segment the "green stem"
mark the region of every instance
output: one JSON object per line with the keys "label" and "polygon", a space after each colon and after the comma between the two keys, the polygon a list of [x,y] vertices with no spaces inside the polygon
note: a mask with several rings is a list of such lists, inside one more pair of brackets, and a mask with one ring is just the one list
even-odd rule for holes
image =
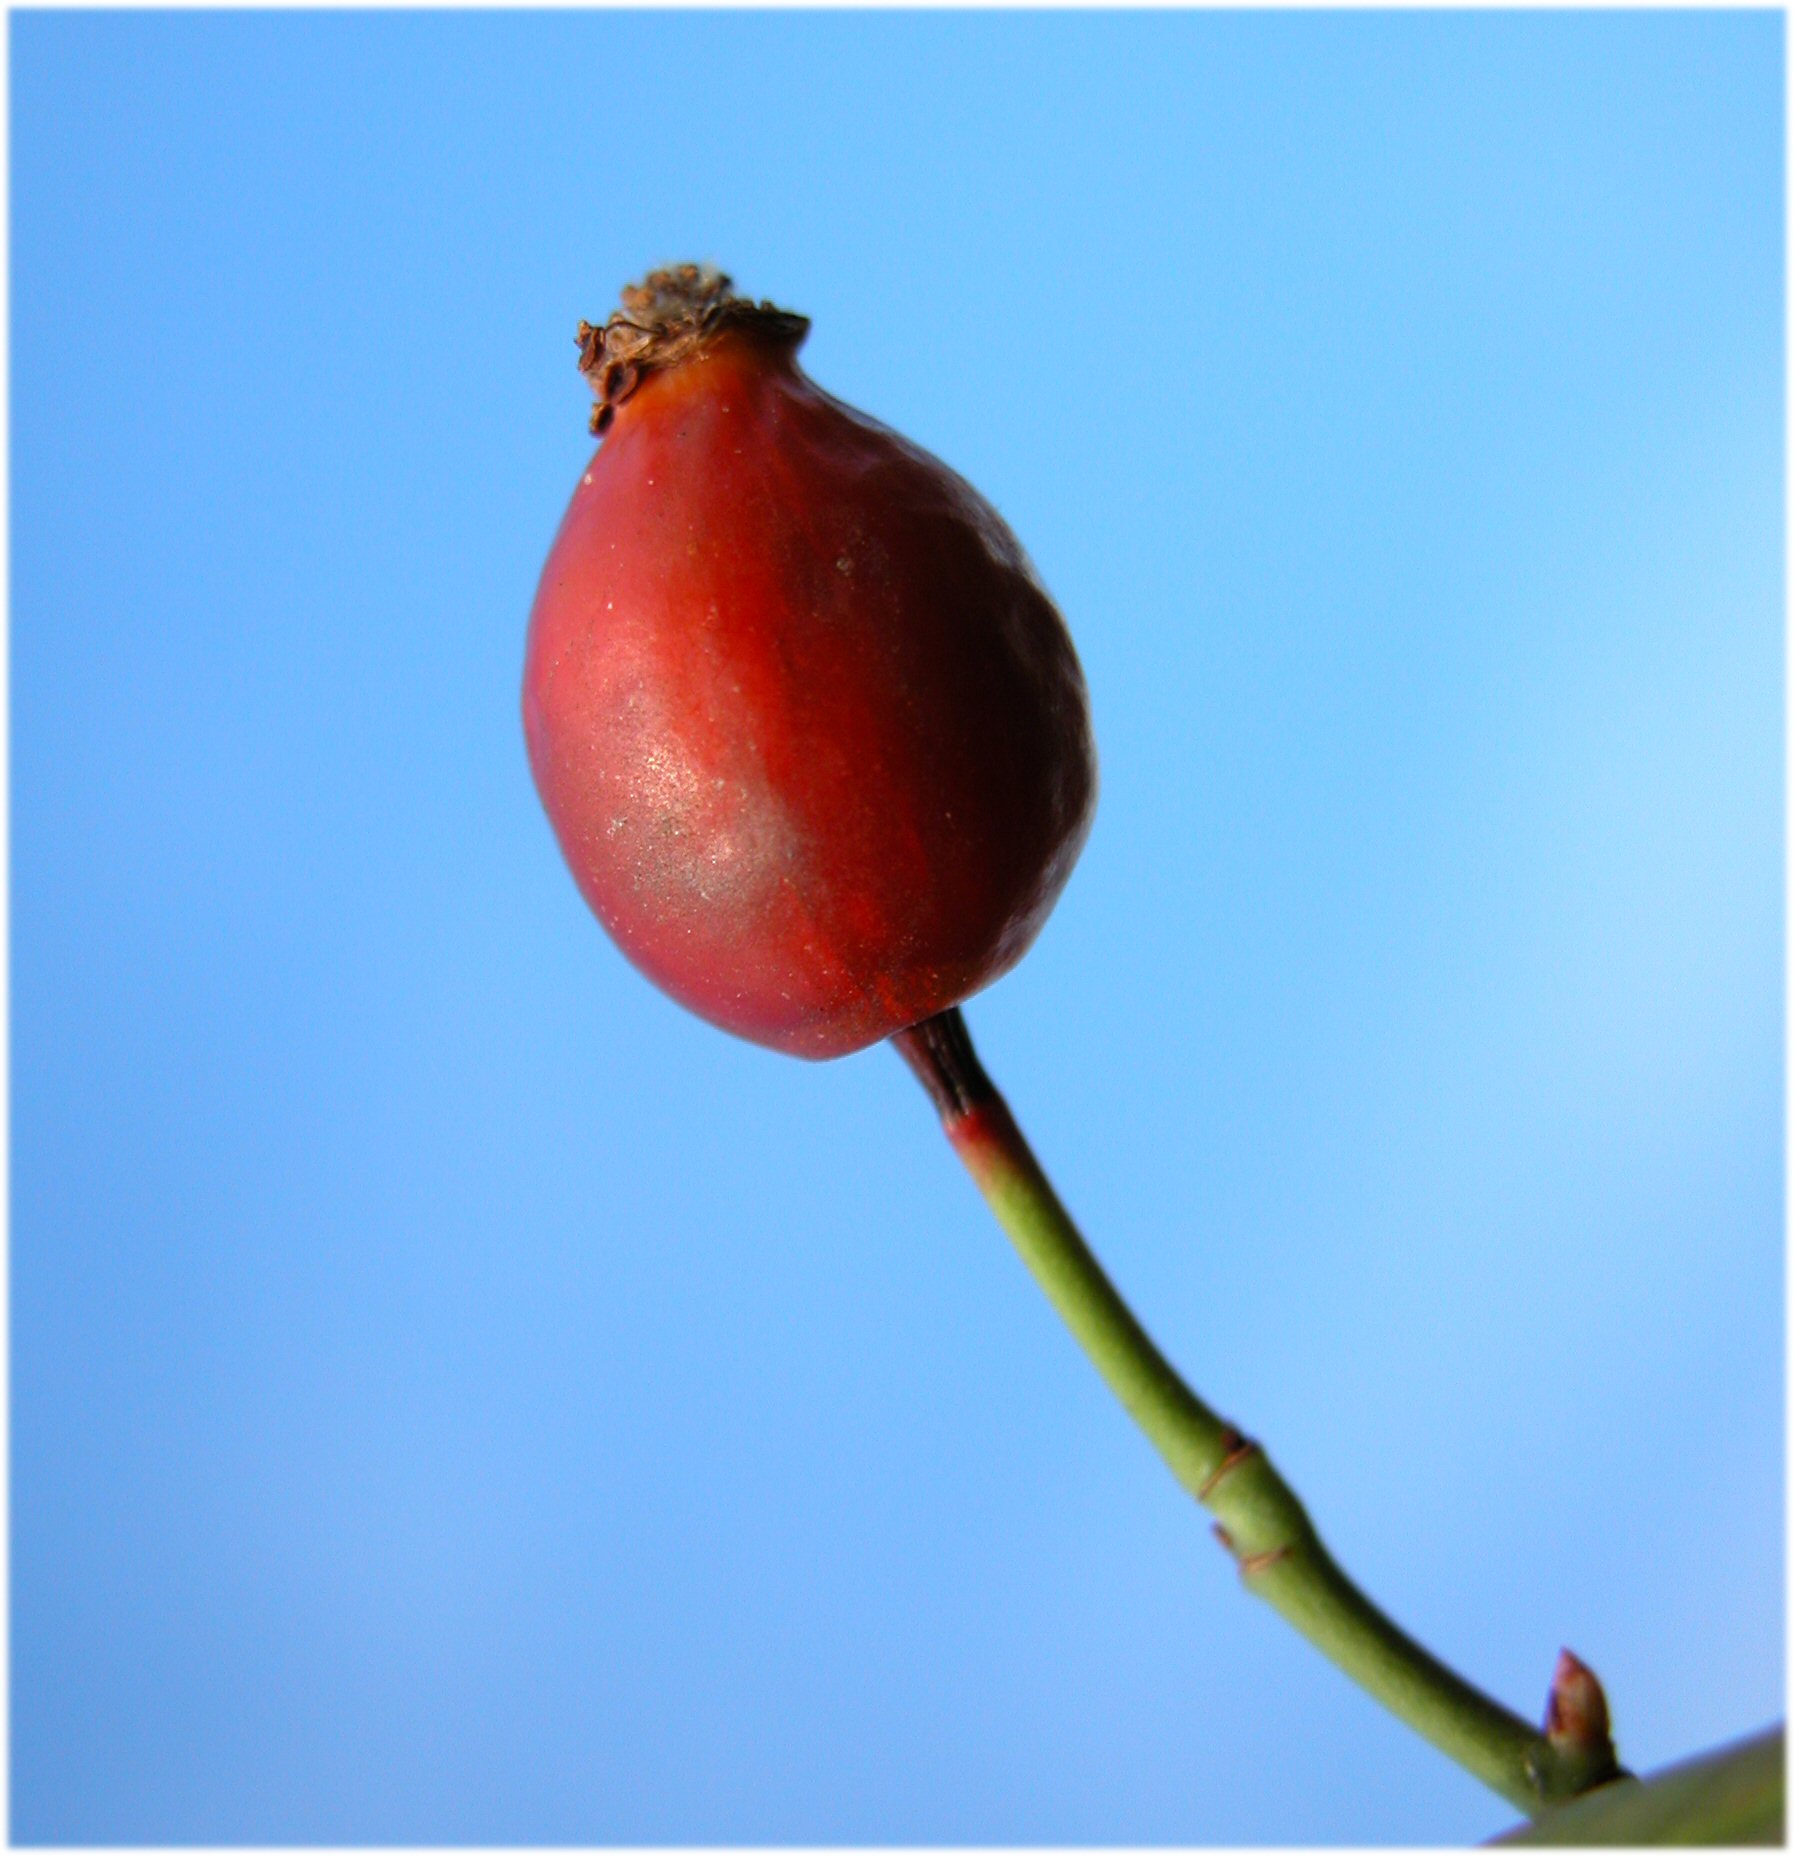
{"label": "green stem", "polygon": [[1216,1533],[1236,1559],[1244,1582],[1379,1702],[1528,1815],[1616,1774],[1602,1703],[1600,1745],[1541,1731],[1468,1684],[1397,1627],[1355,1586],[1328,1553],[1302,1505],[1257,1444],[1245,1439],[1190,1390],[1129,1309],[1070,1219],[1007,1108],[979,1064],[956,1008],[893,1039],[936,1101],[949,1139],[1027,1265],[1096,1367],[1188,1492],[1217,1518]]}

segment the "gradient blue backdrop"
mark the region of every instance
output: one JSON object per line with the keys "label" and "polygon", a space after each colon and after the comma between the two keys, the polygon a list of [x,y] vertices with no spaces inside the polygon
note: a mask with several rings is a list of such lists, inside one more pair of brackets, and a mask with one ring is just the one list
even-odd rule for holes
{"label": "gradient blue backdrop", "polygon": [[1092,685],[1105,787],[1090,850],[1034,954],[969,1014],[987,1057],[1118,1278],[1202,1391],[1268,1442],[1351,1568],[1427,1641],[1530,1714],[1565,1642],[1606,1676],[1626,1757],[1648,1768],[1768,1721],[1782,1695],[1782,21],[1761,15],[23,15],[12,16],[13,1834],[28,1841],[1225,1842],[1481,1838],[1511,1814],[1350,1688],[1258,1605],[1047,1312],[886,1051],[816,1068],[738,1044],[679,1013],[625,966],[581,906],[530,789],[517,712],[523,630],[537,568],[589,448],[571,333],[652,262],[699,255],[815,319],[810,371],[953,462],[1004,508],[1069,615]]}

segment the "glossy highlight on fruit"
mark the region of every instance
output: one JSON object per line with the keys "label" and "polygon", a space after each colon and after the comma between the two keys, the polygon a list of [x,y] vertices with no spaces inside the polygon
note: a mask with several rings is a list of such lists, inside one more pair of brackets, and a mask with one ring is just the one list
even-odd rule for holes
{"label": "glossy highlight on fruit", "polygon": [[1013,966],[1039,931],[1088,833],[1096,788],[1085,683],[1064,625],[1010,530],[978,493],[937,459],[815,387],[795,362],[805,319],[733,296],[720,273],[684,265],[649,277],[603,328],[581,325],[581,366],[596,395],[600,447],[575,491],[542,574],[531,617],[522,701],[530,761],[543,802],[582,894],[629,958],[674,998],[718,1025],[768,1046],[818,1059],[858,1050],[956,1004]]}

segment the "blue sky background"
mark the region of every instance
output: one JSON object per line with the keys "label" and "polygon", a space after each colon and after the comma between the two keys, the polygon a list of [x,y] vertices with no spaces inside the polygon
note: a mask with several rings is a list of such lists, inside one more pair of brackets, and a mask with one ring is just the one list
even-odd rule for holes
{"label": "blue sky background", "polygon": [[1105,783],[1092,843],[1035,952],[968,1013],[986,1058],[1114,1274],[1202,1393],[1267,1442],[1348,1567],[1434,1648],[1529,1715],[1565,1642],[1605,1676],[1625,1757],[1647,1769],[1761,1725],[1782,1711],[1782,22],[1776,15],[21,14],[12,39],[12,1833],[27,1842],[1438,1842],[1489,1836],[1512,1817],[1246,1598],[1193,1510],[1052,1320],[888,1051],[816,1068],[731,1041],[658,997],[583,910],[530,788],[517,709],[524,625],[541,559],[589,450],[571,333],[653,262],[703,256],[813,319],[813,376],[951,461],[1005,510],[1069,617],[1091,684]]}

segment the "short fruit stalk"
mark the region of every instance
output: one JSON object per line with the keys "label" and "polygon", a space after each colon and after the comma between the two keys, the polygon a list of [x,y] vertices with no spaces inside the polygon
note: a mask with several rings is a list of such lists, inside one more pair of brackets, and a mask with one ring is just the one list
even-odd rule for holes
{"label": "short fruit stalk", "polygon": [[1128,1307],[1081,1236],[974,1051],[960,1011],[953,1008],[892,1040],[933,1099],[948,1138],[1023,1260],[1093,1363],[1185,1489],[1216,1516],[1215,1534],[1235,1559],[1245,1584],[1392,1712],[1528,1815],[1619,1776],[1602,1690],[1593,1673],[1565,1650],[1550,1690],[1545,1731],[1535,1728],[1464,1681],[1389,1620],[1337,1566],[1302,1505],[1260,1447],[1214,1413],[1182,1380]]}

